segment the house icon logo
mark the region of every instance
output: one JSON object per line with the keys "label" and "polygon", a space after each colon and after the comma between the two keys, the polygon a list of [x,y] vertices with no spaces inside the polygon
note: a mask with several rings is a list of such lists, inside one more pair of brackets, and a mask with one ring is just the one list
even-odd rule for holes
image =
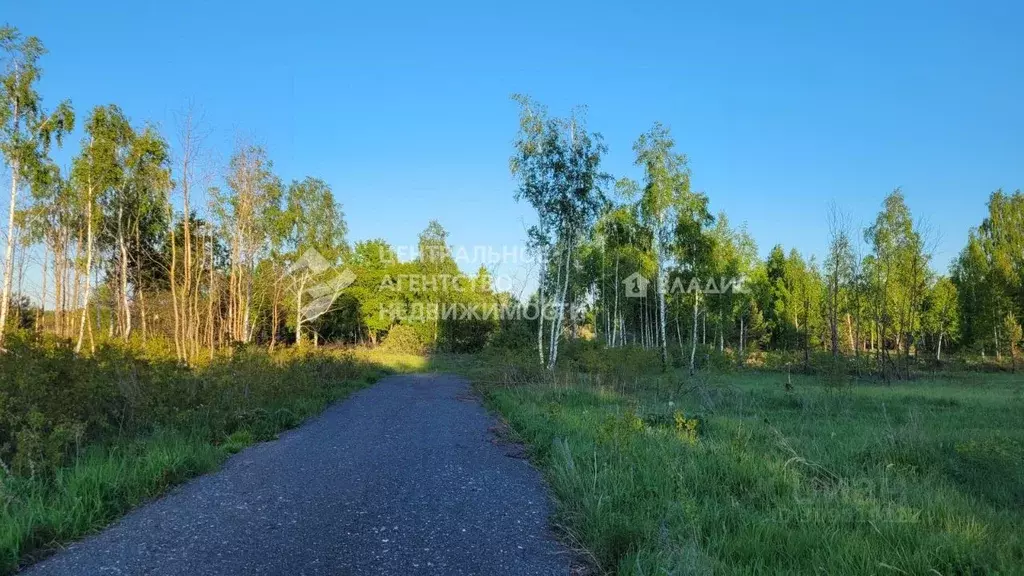
{"label": "house icon logo", "polygon": [[626,297],[633,298],[639,298],[646,297],[648,288],[650,281],[643,276],[639,272],[635,272],[622,281],[625,289]]}

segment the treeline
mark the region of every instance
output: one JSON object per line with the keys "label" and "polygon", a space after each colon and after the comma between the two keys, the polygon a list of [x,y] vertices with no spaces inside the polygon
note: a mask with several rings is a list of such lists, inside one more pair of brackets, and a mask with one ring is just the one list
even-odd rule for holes
{"label": "treeline", "polygon": [[[1008,356],[1014,369],[1022,337],[1019,319],[1024,311],[1024,194],[996,192],[989,198],[989,215],[972,234],[947,276],[932,269],[933,235],[926,225],[913,217],[899,188],[887,195],[873,223],[857,230],[836,206],[826,214],[830,232],[823,261],[776,244],[763,261],[746,227],[732,225],[725,214],[711,215],[707,196],[691,189],[687,156],[677,151],[669,129],[657,123],[632,145],[641,180],[614,179],[600,168],[606,148],[599,134],[588,132],[579,110],[567,118],[550,117],[543,106],[522,95],[514,97],[521,107],[519,130],[510,166],[519,183],[516,198],[531,203],[539,218],[530,231],[531,247],[546,261],[533,302],[563,310],[545,327],[543,320],[535,326],[538,361],[550,367],[557,363],[560,335],[593,337],[609,346],[635,345],[658,350],[666,364],[674,360],[694,369],[713,353],[742,363],[757,363],[761,351],[789,352],[790,363],[810,371],[814,353],[887,377],[909,377],[912,367],[929,359],[939,364],[950,351],[999,361]],[[631,289],[642,290],[639,298],[626,297]]]}
{"label": "treeline", "polygon": [[[394,250],[380,239],[348,245],[343,212],[327,182],[314,177],[283,183],[265,149],[244,143],[237,145],[226,167],[209,169],[211,157],[203,147],[202,128],[191,113],[184,115],[176,132],[176,155],[166,137],[153,125],[135,124],[114,104],[96,107],[85,116],[83,138],[69,170],[63,170],[49,158],[50,147],[74,129],[76,117],[69,102],[62,102],[51,114],[44,111],[36,86],[41,73],[38,62],[45,51],[37,38],[25,38],[10,26],[0,29],[3,63],[0,147],[12,177],[0,326],[0,346],[11,327],[50,332],[73,342],[76,353],[105,339],[173,342],[175,357],[188,363],[234,343],[260,343],[272,348],[279,343],[375,342],[403,319],[408,326],[401,340],[408,347],[479,348],[493,321],[447,322],[436,314],[421,314],[414,321],[396,305],[493,302],[484,271],[474,280],[461,274],[447,246],[447,232],[435,221],[421,234],[419,256],[411,262],[399,262]],[[416,275],[458,278],[475,289],[442,292],[431,286],[408,290],[379,288],[385,278]],[[24,292],[25,260],[32,250],[41,254],[41,289],[33,300]]]}
{"label": "treeline", "polygon": [[[614,178],[600,167],[608,148],[599,134],[588,130],[582,110],[560,119],[526,96],[514,96],[521,110],[509,168],[519,184],[514,197],[535,207],[537,218],[527,242],[539,264],[537,290],[523,302],[494,290],[485,266],[471,276],[461,272],[443,227],[433,220],[420,236],[416,258],[403,262],[383,239],[349,243],[343,211],[328,183],[312,176],[285,184],[264,148],[238,143],[225,167],[213,167],[194,115],[184,114],[172,139],[152,125],[134,123],[113,103],[87,112],[78,151],[67,170],[52,162],[49,151],[74,129],[76,117],[68,101],[47,113],[36,90],[43,45],[6,26],[0,30],[4,64],[0,87],[0,149],[12,178],[0,315],[0,344],[12,328],[54,333],[81,351],[103,340],[168,342],[178,360],[191,363],[233,344],[382,343],[405,348],[473,351],[486,345],[533,348],[540,364],[553,369],[565,340],[592,340],[609,347],[636,346],[658,351],[664,363],[684,364],[693,370],[710,361],[763,364],[766,351],[808,371],[818,356],[890,377],[905,377],[924,361],[939,363],[950,353],[1015,365],[1024,311],[1024,195],[992,193],[988,216],[970,235],[969,242],[945,276],[932,268],[933,235],[911,213],[899,188],[886,197],[874,222],[857,230],[836,206],[830,210],[828,248],[822,260],[775,245],[763,261],[749,232],[710,210],[708,196],[691,189],[687,157],[677,150],[669,129],[657,123],[632,144],[639,179]],[[30,298],[24,288],[28,255],[37,258],[42,288]]]}

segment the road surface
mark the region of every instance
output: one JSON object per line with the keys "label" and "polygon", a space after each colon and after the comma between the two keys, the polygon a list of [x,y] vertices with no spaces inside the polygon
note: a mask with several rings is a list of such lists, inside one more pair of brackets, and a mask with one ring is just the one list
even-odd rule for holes
{"label": "road surface", "polygon": [[133,512],[105,531],[75,544],[24,571],[30,575],[272,575],[329,574],[558,575],[569,573],[570,557],[549,532],[549,502],[539,473],[524,460],[508,456],[509,449],[492,441],[493,418],[472,398],[466,381],[447,375],[395,375],[328,408],[322,415],[270,442],[252,446],[229,459],[219,471],[193,480]]}

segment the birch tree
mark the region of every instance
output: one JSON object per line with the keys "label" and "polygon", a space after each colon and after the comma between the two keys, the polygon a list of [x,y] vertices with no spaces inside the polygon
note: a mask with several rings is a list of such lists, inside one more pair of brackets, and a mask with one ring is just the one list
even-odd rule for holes
{"label": "birch tree", "polygon": [[644,183],[639,200],[639,211],[642,220],[652,231],[654,253],[656,261],[656,291],[658,302],[658,333],[661,348],[663,365],[667,367],[669,362],[666,333],[666,273],[674,229],[679,215],[687,213],[700,200],[690,191],[690,172],[686,155],[674,151],[675,142],[668,128],[656,122],[648,132],[640,136],[634,145],[635,164],[644,169]]}
{"label": "birch tree", "polygon": [[96,232],[103,223],[102,212],[98,206],[101,196],[108,190],[116,186],[120,180],[121,173],[117,155],[123,129],[115,106],[98,106],[92,111],[85,125],[86,133],[82,145],[82,153],[73,161],[72,184],[80,209],[84,214],[86,234],[85,247],[85,260],[82,269],[84,286],[83,297],[80,303],[80,319],[75,350],[81,352],[87,328],[91,328],[88,314],[93,285],[91,279],[94,266],[94,254],[96,246]]}
{"label": "birch tree", "polygon": [[543,106],[524,95],[514,95],[512,99],[520,105],[519,131],[514,142],[514,152],[509,161],[510,172],[520,183],[513,197],[518,201],[526,199],[537,212],[537,222],[528,229],[529,247],[539,259],[539,274],[537,292],[537,347],[540,364],[545,365],[545,357],[543,341],[546,305],[545,296],[549,253],[551,249],[551,238],[549,204],[553,191],[558,148],[558,135]]}
{"label": "birch tree", "polygon": [[830,239],[828,253],[825,261],[826,289],[826,314],[829,328],[830,346],[834,363],[838,361],[839,353],[839,319],[842,307],[841,298],[851,284],[854,271],[854,260],[852,243],[850,238],[848,220],[833,203],[827,216]]}
{"label": "birch tree", "polygon": [[35,87],[41,75],[38,60],[46,53],[42,43],[35,37],[23,37],[15,28],[5,25],[0,28],[0,66],[0,150],[11,176],[6,241],[3,264],[3,285],[0,294],[0,351],[3,347],[11,296],[15,261],[16,217],[19,191],[44,168],[51,142],[56,141],[59,146],[64,135],[74,128],[74,115],[69,102],[63,102],[49,115],[43,110],[40,96]]}
{"label": "birch tree", "polygon": [[[711,258],[713,245],[706,228],[715,222],[708,209],[708,198],[703,194],[692,194],[689,202],[676,212],[676,219],[672,247],[679,273],[699,282],[700,275],[708,272],[711,268]],[[692,376],[696,370],[696,358],[698,319],[702,298],[701,288],[691,283],[686,289],[693,301],[692,314],[691,348],[689,358],[689,371]]]}
{"label": "birch tree", "polygon": [[[519,135],[515,143],[516,150],[510,161],[510,170],[521,182],[516,194],[516,199],[526,199],[538,211],[538,222],[530,231],[532,243],[541,256],[541,276],[538,289],[538,306],[542,315],[546,305],[544,291],[549,287],[556,296],[548,346],[547,367],[552,371],[557,361],[558,349],[568,304],[571,300],[569,291],[578,258],[576,250],[583,234],[590,230],[605,203],[603,185],[611,178],[600,170],[600,163],[606,149],[600,134],[587,132],[582,110],[576,110],[566,119],[548,118],[544,109],[525,96],[514,96],[521,107]],[[538,347],[541,364],[545,363],[543,351],[543,324],[540,320],[538,330]],[[553,267],[555,278],[547,277]]]}
{"label": "birch tree", "polygon": [[[301,181],[292,182],[287,189],[285,212],[288,246],[290,250],[289,259],[293,265],[292,279],[294,291],[296,345],[304,344],[304,322],[313,320],[327,312],[339,288],[332,283],[334,279],[323,276],[339,272],[335,269],[346,250],[345,243],[346,227],[341,207],[335,200],[330,186],[321,179],[308,177]],[[316,293],[310,295],[316,299],[308,303],[304,301],[304,295],[317,283]],[[316,265],[310,259],[322,259],[323,263]],[[324,306],[317,306],[317,302],[325,302]]]}
{"label": "birch tree", "polygon": [[241,145],[231,159],[226,180],[228,185],[226,193],[215,195],[214,202],[221,217],[222,230],[229,239],[230,249],[230,262],[228,295],[228,333],[235,342],[249,342],[254,328],[252,319],[253,274],[259,260],[266,253],[274,221],[271,215],[279,206],[281,195],[281,182],[272,172],[272,164],[262,148],[249,145]]}

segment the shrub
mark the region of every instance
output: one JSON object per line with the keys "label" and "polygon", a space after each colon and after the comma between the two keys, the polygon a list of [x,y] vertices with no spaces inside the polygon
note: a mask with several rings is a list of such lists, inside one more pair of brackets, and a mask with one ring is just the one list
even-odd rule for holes
{"label": "shrub", "polygon": [[406,325],[399,324],[393,327],[388,333],[381,346],[385,350],[389,352],[415,354],[423,351],[424,345],[419,335],[415,329]]}
{"label": "shrub", "polygon": [[159,427],[190,431],[198,429],[213,443],[241,429],[260,439],[270,438],[277,430],[293,425],[336,397],[337,389],[369,369],[350,354],[283,349],[271,356],[261,348],[239,346],[229,355],[221,355],[199,367],[189,367],[160,355],[149,355],[131,346],[103,343],[92,356],[76,356],[68,342],[19,334],[7,341],[8,353],[0,355],[0,468],[19,476],[46,477],[80,453],[85,444],[142,436]]}

